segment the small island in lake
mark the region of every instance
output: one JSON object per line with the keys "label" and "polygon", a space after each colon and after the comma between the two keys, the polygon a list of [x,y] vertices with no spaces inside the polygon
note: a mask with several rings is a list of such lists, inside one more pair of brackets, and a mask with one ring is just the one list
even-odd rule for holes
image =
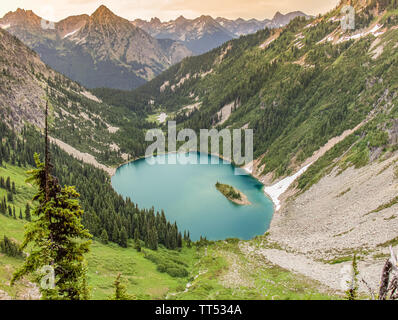
{"label": "small island in lake", "polygon": [[248,200],[247,196],[240,191],[235,188],[231,186],[226,184],[222,184],[218,182],[217,182],[215,186],[227,199],[239,205],[251,205],[251,204]]}

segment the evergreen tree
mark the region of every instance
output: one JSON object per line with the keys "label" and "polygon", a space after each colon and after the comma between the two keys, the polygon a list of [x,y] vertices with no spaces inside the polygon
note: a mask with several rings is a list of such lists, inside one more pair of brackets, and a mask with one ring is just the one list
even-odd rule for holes
{"label": "evergreen tree", "polygon": [[89,291],[86,278],[87,264],[83,255],[89,251],[91,234],[83,227],[81,220],[83,213],[78,199],[80,195],[76,192],[75,188],[70,186],[60,187],[57,178],[51,175],[51,168],[49,151],[48,128],[48,102],[45,111],[45,164],[40,162],[39,155],[35,153],[34,157],[37,168],[27,173],[31,176],[26,180],[38,186],[38,191],[32,200],[38,202],[38,206],[34,209],[35,220],[29,223],[21,246],[22,250],[32,244],[31,252],[21,267],[14,273],[11,284],[13,284],[25,275],[34,273],[36,282],[40,283],[42,277],[36,273],[43,268],[50,266],[54,272],[54,282],[55,286],[51,288],[40,286],[43,299],[60,299],[75,300],[88,299]]}
{"label": "evergreen tree", "polygon": [[12,190],[11,189],[11,186],[10,177],[7,177],[6,184],[5,186],[8,191]]}
{"label": "evergreen tree", "polygon": [[139,237],[139,233],[138,228],[136,228],[134,234],[134,241],[135,249],[139,252],[141,252],[141,245]]}
{"label": "evergreen tree", "polygon": [[112,241],[118,243],[119,243],[119,237],[120,235],[117,228],[115,224],[114,224],[113,228],[112,237]]}
{"label": "evergreen tree", "polygon": [[[40,289],[44,299],[63,299],[78,300],[87,298],[86,265],[84,254],[88,252],[91,241],[88,240],[91,236],[81,223],[83,212],[80,207],[78,199],[79,195],[73,187],[66,186],[62,189],[58,184],[56,178],[46,174],[44,164],[40,162],[39,157],[35,154],[37,168],[28,173],[32,176],[26,181],[35,183],[39,190],[33,200],[39,202],[33,213],[38,218],[29,224],[21,248],[26,248],[29,244],[33,245],[31,254],[27,257],[23,266],[13,275],[12,284],[28,273],[34,273],[46,266],[51,266],[54,270],[56,282],[54,289]],[[36,275],[36,280],[39,284],[42,275]]]}
{"label": "evergreen tree", "polygon": [[0,240],[0,252],[12,257],[22,258],[24,257],[24,253],[23,252],[19,247],[19,245],[4,235],[4,236],[3,240]]}
{"label": "evergreen tree", "polygon": [[182,237],[181,233],[178,233],[177,242],[177,246],[178,248],[182,248]]}
{"label": "evergreen tree", "polygon": [[7,212],[7,205],[5,197],[4,197],[0,204],[0,213],[5,215]]}
{"label": "evergreen tree", "polygon": [[27,203],[25,209],[25,217],[27,221],[31,221],[30,207],[29,203]]}
{"label": "evergreen tree", "polygon": [[127,244],[128,240],[128,237],[127,232],[124,226],[123,226],[120,233],[120,243],[119,241],[120,246],[125,247],[123,248],[127,248],[128,242]]}
{"label": "evergreen tree", "polygon": [[115,283],[114,281],[115,293],[109,298],[112,300],[133,300],[133,297],[127,294],[127,291],[125,286],[122,282],[121,278],[121,274],[119,273],[116,278]]}
{"label": "evergreen tree", "polygon": [[348,289],[345,293],[348,300],[357,300],[358,298],[358,292],[359,288],[358,283],[358,277],[359,273],[357,260],[357,256],[355,253],[352,263],[352,277],[351,281],[347,284],[349,284],[349,288]]}
{"label": "evergreen tree", "polygon": [[22,210],[23,209],[20,209],[19,214],[19,219],[23,220],[21,219],[23,219]]}
{"label": "evergreen tree", "polygon": [[107,233],[105,229],[103,229],[100,237],[102,243],[107,244],[109,240],[108,234]]}

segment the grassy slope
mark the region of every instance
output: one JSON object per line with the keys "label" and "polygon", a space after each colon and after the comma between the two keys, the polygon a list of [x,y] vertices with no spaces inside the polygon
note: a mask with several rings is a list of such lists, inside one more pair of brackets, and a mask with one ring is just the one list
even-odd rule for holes
{"label": "grassy slope", "polygon": [[[179,252],[170,251],[160,248],[158,252],[152,252],[156,255],[171,256],[184,264],[190,275],[185,278],[174,278],[165,273],[160,273],[156,268],[156,264],[145,258],[145,252],[150,252],[147,248],[139,253],[131,245],[126,249],[110,243],[106,245],[94,240],[90,252],[87,256],[89,266],[88,277],[93,299],[106,299],[113,293],[113,283],[117,274],[122,273],[129,293],[140,299],[200,299],[269,299],[273,297],[279,299],[325,299],[333,297],[326,293],[319,293],[318,284],[314,282],[271,265],[265,261],[257,261],[250,259],[241,252],[237,241],[220,241],[216,243],[209,244],[206,249],[202,247],[184,248]],[[26,170],[6,164],[6,168],[0,168],[0,175],[11,178],[15,182],[18,193],[14,199],[18,217],[19,208],[24,208],[25,204],[33,195],[35,189],[25,183],[26,176]],[[0,290],[5,291],[12,296],[24,291],[26,283],[21,283],[12,288],[8,284],[15,269],[22,263],[21,259],[11,258],[0,254]],[[0,238],[6,235],[20,242],[23,238],[25,221],[0,215]],[[234,270],[238,270],[238,283],[234,284]],[[184,292],[187,282],[191,283],[189,290]],[[4,190],[0,190],[0,195],[4,195]]]}
{"label": "grassy slope", "polygon": [[[323,288],[319,287],[317,283],[307,278],[287,271],[271,264],[258,256],[254,257],[249,257],[241,252],[238,240],[231,240],[227,241],[220,241],[205,248],[200,249],[202,258],[195,264],[193,276],[191,279],[191,285],[188,292],[181,294],[177,294],[174,298],[179,299],[209,300],[213,299],[252,300],[269,300],[273,299],[294,300],[302,300],[313,299],[317,300],[330,299],[339,299]],[[253,240],[250,243],[257,241]]]}

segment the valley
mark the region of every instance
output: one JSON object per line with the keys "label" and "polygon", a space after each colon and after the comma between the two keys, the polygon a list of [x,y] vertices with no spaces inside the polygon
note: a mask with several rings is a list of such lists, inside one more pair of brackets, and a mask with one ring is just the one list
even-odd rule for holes
{"label": "valley", "polygon": [[18,37],[27,45],[38,53],[45,63],[59,72],[89,88],[105,87],[129,90],[141,85],[175,63],[192,54],[192,52],[179,42],[154,39],[147,33],[133,25],[127,20],[117,16],[104,6],[100,6],[92,15],[82,15],[69,17],[54,24],[54,28],[41,29],[41,18],[33,12],[20,9],[14,12],[10,12],[0,19],[0,25],[7,26],[7,31]]}
{"label": "valley", "polygon": [[[308,278],[294,275],[287,271],[271,264],[259,257],[250,260],[242,251],[240,242],[233,240],[214,242],[203,241],[200,245],[189,247],[185,246],[181,251],[170,251],[163,248],[155,251],[146,248],[139,252],[135,251],[133,241],[129,241],[127,250],[113,243],[103,244],[100,239],[95,239],[88,257],[88,279],[92,293],[91,299],[107,299],[112,293],[114,280],[118,272],[122,274],[129,293],[137,299],[205,299],[274,299],[278,298],[293,299],[329,299],[336,296],[325,286],[319,294],[319,285]],[[0,297],[6,298],[29,299],[38,299],[40,295],[37,288],[27,279],[13,287],[8,286],[13,271],[22,263],[22,259],[10,257],[0,253]],[[17,190],[26,189],[26,195],[18,196],[17,213],[19,208],[24,209],[23,204],[30,199],[34,188],[25,183],[26,175],[25,171],[6,163],[0,171],[0,176],[9,175],[16,184]],[[6,235],[17,241],[21,241],[23,237],[25,220],[17,219],[0,214],[0,240]],[[175,277],[160,271],[154,258],[179,261],[189,273],[189,276]],[[245,243],[255,244],[264,237],[259,238]],[[0,197],[4,195],[4,190],[0,188]],[[145,257],[150,255],[154,255],[149,259]]]}
{"label": "valley", "polygon": [[[1,213],[0,218],[0,241],[5,236],[20,244],[23,238],[24,226],[28,223],[26,202],[33,208],[38,204],[31,200],[37,189],[27,179],[26,171],[35,167],[33,153],[44,154],[44,111],[48,104],[50,150],[53,173],[61,185],[76,186],[84,212],[82,223],[93,236],[91,251],[86,255],[88,264],[87,280],[93,299],[108,299],[114,291],[113,283],[119,272],[132,299],[270,299],[343,299],[347,293],[341,283],[345,272],[356,256],[359,274],[358,299],[371,297],[369,287],[377,293],[384,264],[398,244],[397,196],[398,190],[398,6],[396,1],[350,1],[356,11],[356,30],[341,30],[341,8],[349,2],[343,0],[335,9],[316,17],[299,14],[283,23],[254,31],[249,23],[205,16],[192,21],[182,17],[168,23],[157,20],[131,22],[118,17],[102,6],[92,16],[80,16],[57,25],[57,47],[64,40],[96,52],[96,58],[105,61],[117,55],[115,65],[96,69],[102,76],[108,67],[114,71],[121,66],[130,70],[129,84],[119,77],[121,85],[77,83],[75,77],[42,62],[41,39],[50,35],[28,36],[22,25],[0,29],[0,177],[10,177],[17,189],[0,188]],[[232,130],[254,129],[254,161],[239,169],[251,173],[246,176],[234,176],[235,164],[209,166],[171,165],[149,165],[143,157],[149,144],[144,138],[149,129],[157,128],[166,133],[169,120],[177,121],[177,129],[190,128],[198,135],[201,129]],[[191,25],[210,18],[227,30],[230,35],[203,53],[181,41],[177,24]],[[35,299],[41,296],[33,278],[26,278],[13,287],[9,285],[13,272],[23,263],[23,259],[0,252],[0,298]],[[122,38],[142,37],[141,53],[131,52],[131,66],[126,64],[130,47],[120,39],[118,48],[108,46],[108,39],[99,40],[98,30],[111,30],[110,25],[117,25]],[[184,156],[222,159],[227,151],[219,140],[220,152],[216,155],[193,152],[186,154],[161,153],[153,158],[158,160]],[[164,53],[164,49],[175,45],[181,49],[175,59]],[[248,196],[243,206],[231,203],[236,194]],[[166,42],[165,25],[172,26],[175,39]],[[31,17],[28,21],[39,21],[33,13],[17,12]],[[143,59],[139,68],[135,70],[137,55]],[[12,23],[4,18],[0,22],[4,26]],[[250,21],[255,25],[270,22]],[[223,182],[223,192],[216,185]]]}

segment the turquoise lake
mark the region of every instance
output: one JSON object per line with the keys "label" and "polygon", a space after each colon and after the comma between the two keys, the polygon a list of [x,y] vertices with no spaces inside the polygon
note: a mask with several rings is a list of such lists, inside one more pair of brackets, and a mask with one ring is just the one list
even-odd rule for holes
{"label": "turquoise lake", "polygon": [[[127,164],[120,167],[112,178],[112,184],[115,190],[124,197],[128,197],[141,208],[149,208],[153,207],[158,210],[164,209],[167,218],[172,224],[176,221],[180,231],[189,230],[192,240],[197,241],[202,235],[211,240],[221,240],[229,238],[236,238],[248,240],[267,231],[273,215],[273,203],[263,194],[263,185],[250,175],[235,175],[235,170],[241,170],[217,157],[197,152],[192,152],[185,154],[169,154],[152,157],[148,160],[163,161],[167,164],[149,164],[144,158]],[[245,206],[236,205],[223,196],[214,186],[218,182],[231,185],[243,192],[252,204]],[[198,164],[185,164],[180,162],[181,157],[191,162],[196,160]],[[199,164],[207,159],[208,164]]]}

